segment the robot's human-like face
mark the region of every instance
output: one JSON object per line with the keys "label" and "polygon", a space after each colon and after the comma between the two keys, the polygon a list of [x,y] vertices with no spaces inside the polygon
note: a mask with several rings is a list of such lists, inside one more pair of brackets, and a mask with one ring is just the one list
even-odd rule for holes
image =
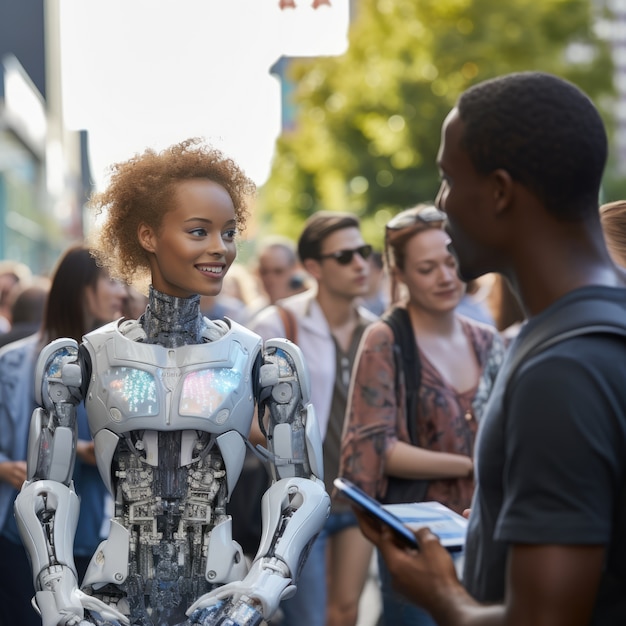
{"label": "robot's human-like face", "polygon": [[161,226],[157,231],[149,225],[141,224],[138,230],[139,241],[149,254],[153,288],[172,296],[185,298],[196,294],[214,296],[220,292],[225,275],[236,256],[236,219],[234,205],[226,189],[217,183],[206,179],[193,179],[177,183],[171,207],[164,215]]}

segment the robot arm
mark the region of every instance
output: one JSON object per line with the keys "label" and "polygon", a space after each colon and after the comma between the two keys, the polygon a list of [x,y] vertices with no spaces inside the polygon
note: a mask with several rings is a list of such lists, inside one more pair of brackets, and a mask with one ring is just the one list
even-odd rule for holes
{"label": "robot arm", "polygon": [[39,479],[48,479],[69,486],[74,466],[76,441],[76,407],[82,399],[80,389],[82,382],[81,366],[78,362],[78,344],[72,339],[58,339],[45,346],[39,356],[35,370],[35,398],[39,407],[34,412],[29,436],[28,459],[28,480]]}
{"label": "robot arm", "polygon": [[[265,343],[264,362],[260,369],[259,420],[266,436],[269,450],[266,454],[271,461],[274,480],[297,476],[323,481],[322,442],[313,406],[310,401],[310,387],[308,375],[300,349],[293,343],[284,339],[272,339]],[[263,426],[264,409],[268,409],[268,427]]]}
{"label": "robot arm", "polygon": [[[232,612],[226,608],[224,615],[232,616],[237,611],[253,609],[257,617],[269,620],[281,602],[295,593],[297,578],[312,543],[322,528],[329,512],[330,500],[323,483],[322,443],[313,407],[310,402],[309,380],[300,349],[290,341],[283,339],[273,339],[266,342],[263,360],[259,373],[259,421],[263,420],[265,408],[268,414],[267,426],[262,425],[268,441],[268,450],[261,449],[272,465],[273,482],[262,500],[263,531],[259,548],[249,572],[242,581],[230,583],[200,598],[187,612],[195,618],[191,623],[214,623],[203,619],[200,612],[221,600],[228,600]],[[257,623],[251,619],[244,624]]]}
{"label": "robot arm", "polygon": [[40,352],[35,371],[35,397],[39,406],[33,413],[30,427],[27,458],[27,478],[15,502],[15,516],[24,545],[29,555],[33,571],[36,604],[45,626],[81,624],[85,606],[99,611],[113,619],[124,617],[112,613],[110,608],[78,591],[76,570],[73,558],[73,544],[79,513],[79,501],[71,481],[75,458],[77,433],[76,408],[82,399],[81,387],[83,379],[79,358],[78,343],[72,339],[65,338],[53,341]]}

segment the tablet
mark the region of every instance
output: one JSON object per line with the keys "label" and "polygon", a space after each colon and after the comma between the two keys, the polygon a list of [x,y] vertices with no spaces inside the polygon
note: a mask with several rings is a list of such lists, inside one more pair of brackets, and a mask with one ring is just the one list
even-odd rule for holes
{"label": "tablet", "polygon": [[452,552],[458,552],[463,551],[468,521],[463,517],[439,502],[426,502],[383,505],[368,495],[355,485],[346,479],[342,478],[337,478],[334,483],[338,490],[361,508],[381,521],[388,524],[395,532],[413,548],[418,548],[412,531],[427,526],[433,533],[437,535],[442,545]]}
{"label": "tablet", "polygon": [[352,483],[346,479],[338,477],[333,481],[336,488],[344,495],[364,511],[390,527],[403,542],[412,548],[418,549],[418,544],[412,531],[397,517],[392,513],[383,508],[381,504]]}

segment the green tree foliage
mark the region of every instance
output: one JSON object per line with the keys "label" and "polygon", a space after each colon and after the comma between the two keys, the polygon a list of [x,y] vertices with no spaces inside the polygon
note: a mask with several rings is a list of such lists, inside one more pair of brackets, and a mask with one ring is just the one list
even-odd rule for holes
{"label": "green tree foliage", "polygon": [[259,204],[263,222],[275,232],[296,236],[305,217],[318,209],[349,210],[361,215],[366,235],[373,243],[381,244],[384,222],[397,211],[419,202],[433,202],[439,184],[436,162],[441,123],[461,92],[475,82],[508,72],[526,70],[548,71],[572,80],[599,101],[612,95],[612,65],[608,45],[597,37],[592,26],[595,18],[589,0],[386,0],[361,0],[357,6],[357,16],[349,33],[349,48],[343,56],[292,61],[288,76],[295,83],[296,127],[279,138],[271,174],[261,193]]}

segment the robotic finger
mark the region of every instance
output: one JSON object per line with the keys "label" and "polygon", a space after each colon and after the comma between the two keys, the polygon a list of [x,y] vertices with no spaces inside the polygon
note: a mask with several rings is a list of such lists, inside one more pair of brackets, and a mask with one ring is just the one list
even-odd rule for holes
{"label": "robotic finger", "polygon": [[178,626],[259,626],[263,620],[262,614],[253,607],[241,600],[234,604],[231,600],[220,600],[216,604],[193,611],[188,620]]}

